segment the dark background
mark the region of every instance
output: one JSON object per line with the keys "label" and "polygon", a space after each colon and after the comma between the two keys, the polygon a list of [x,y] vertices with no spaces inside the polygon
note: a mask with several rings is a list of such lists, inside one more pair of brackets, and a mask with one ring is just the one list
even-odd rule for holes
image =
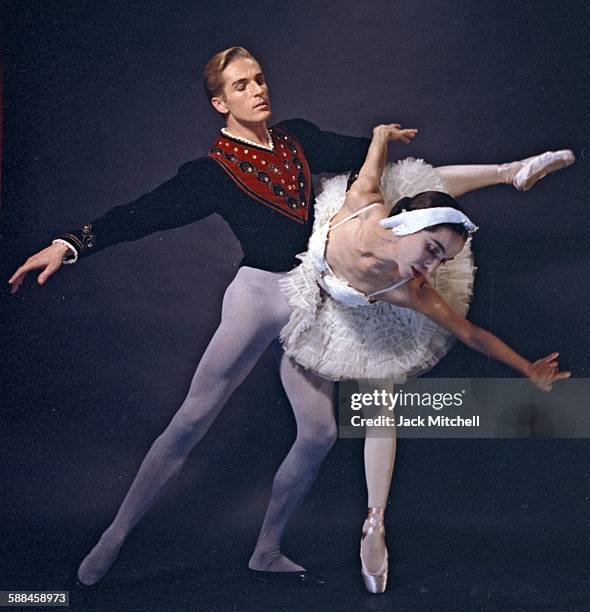
{"label": "dark background", "polygon": [[[481,228],[473,241],[478,271],[471,320],[494,332],[531,360],[560,350],[560,365],[580,377],[588,376],[588,235],[586,185],[588,136],[588,10],[584,1],[423,2],[209,2],[11,2],[5,8],[4,158],[2,204],[2,280],[55,235],[81,226],[115,205],[141,195],[175,173],[180,163],[204,154],[221,124],[202,93],[199,70],[214,52],[238,43],[260,58],[270,83],[275,121],[299,115],[337,132],[366,136],[374,124],[394,120],[421,130],[415,142],[394,152],[424,158],[433,164],[502,162],[557,148],[572,147],[579,161],[570,169],[546,179],[525,195],[503,186],[470,194],[461,200]],[[233,398],[173,486],[135,531],[114,569],[94,594],[72,593],[72,608],[142,610],[356,608],[414,610],[587,610],[590,606],[588,547],[590,496],[587,440],[400,440],[387,523],[392,575],[386,596],[365,595],[358,572],[358,542],[366,504],[360,440],[339,440],[287,535],[286,554],[329,575],[329,586],[318,593],[248,584],[245,568],[261,522],[273,475],[294,437],[294,422],[268,355]],[[199,223],[116,247],[66,268],[41,289],[30,278],[15,297],[2,290],[4,334],[0,485],[2,538],[0,589],[67,590],[72,571],[110,521],[146,451],[184,398],[192,373],[219,320],[221,299],[240,259],[239,245],[223,221],[215,216]],[[513,375],[508,369],[458,345],[430,375],[463,377]]]}

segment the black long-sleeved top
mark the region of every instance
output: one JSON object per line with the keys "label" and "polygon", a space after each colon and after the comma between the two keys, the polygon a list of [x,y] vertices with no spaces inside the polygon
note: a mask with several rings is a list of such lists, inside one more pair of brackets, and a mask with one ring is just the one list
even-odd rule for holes
{"label": "black long-sleeved top", "polygon": [[[115,207],[83,228],[62,237],[75,247],[80,256],[86,256],[121,242],[136,240],[154,232],[186,225],[217,212],[227,221],[240,242],[244,253],[242,264],[271,271],[287,271],[296,264],[294,256],[306,249],[313,222],[313,189],[309,186],[309,202],[302,202],[307,208],[307,220],[296,220],[249,195],[211,154],[182,165],[175,176],[152,191],[127,204]],[[298,157],[303,156],[311,173],[332,172],[344,172],[363,165],[370,139],[344,136],[319,130],[317,126],[303,119],[295,119],[282,122],[276,126],[284,133],[291,135],[300,146]],[[228,139],[233,144],[245,145]],[[218,154],[222,151],[211,149]]]}

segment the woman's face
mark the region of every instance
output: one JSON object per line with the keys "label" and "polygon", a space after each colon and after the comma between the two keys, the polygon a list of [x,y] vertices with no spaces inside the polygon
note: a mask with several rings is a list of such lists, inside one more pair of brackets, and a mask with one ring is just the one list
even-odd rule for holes
{"label": "woman's face", "polygon": [[441,227],[433,231],[423,230],[400,238],[398,244],[398,256],[397,261],[400,275],[405,278],[426,273],[431,273],[441,264],[455,257],[463,248],[465,241],[454,231],[445,227]]}

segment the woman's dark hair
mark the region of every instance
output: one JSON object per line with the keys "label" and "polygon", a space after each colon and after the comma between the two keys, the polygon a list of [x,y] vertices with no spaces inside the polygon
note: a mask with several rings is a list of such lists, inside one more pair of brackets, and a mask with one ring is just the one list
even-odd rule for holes
{"label": "woman's dark hair", "polygon": [[[465,214],[463,209],[452,196],[443,192],[435,191],[424,191],[412,197],[404,197],[395,204],[389,215],[390,217],[405,211],[441,207],[451,207]],[[467,239],[469,234],[463,225],[456,223],[441,223],[425,228],[428,231],[432,232],[441,227],[445,227],[457,233],[463,240]]]}

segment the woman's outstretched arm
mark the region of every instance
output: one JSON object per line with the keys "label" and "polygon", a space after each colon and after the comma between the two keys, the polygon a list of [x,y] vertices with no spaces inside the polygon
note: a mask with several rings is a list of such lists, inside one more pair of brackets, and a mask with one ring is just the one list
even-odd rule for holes
{"label": "woman's outstretched arm", "polygon": [[571,377],[571,372],[567,371],[560,372],[558,367],[557,358],[559,353],[555,352],[539,360],[532,362],[520,355],[496,336],[469,321],[454,311],[451,307],[426,279],[422,278],[415,283],[412,289],[412,299],[407,305],[427,316],[435,322],[446,329],[471,348],[508,365],[530,379],[535,386],[544,391],[550,391],[554,382]]}
{"label": "woman's outstretched arm", "polygon": [[378,192],[381,176],[387,160],[388,144],[390,140],[399,140],[407,144],[415,137],[418,129],[402,129],[400,124],[377,125],[373,130],[373,134],[366,158],[359,172],[358,177],[355,183],[356,188],[362,191],[373,192]]}

